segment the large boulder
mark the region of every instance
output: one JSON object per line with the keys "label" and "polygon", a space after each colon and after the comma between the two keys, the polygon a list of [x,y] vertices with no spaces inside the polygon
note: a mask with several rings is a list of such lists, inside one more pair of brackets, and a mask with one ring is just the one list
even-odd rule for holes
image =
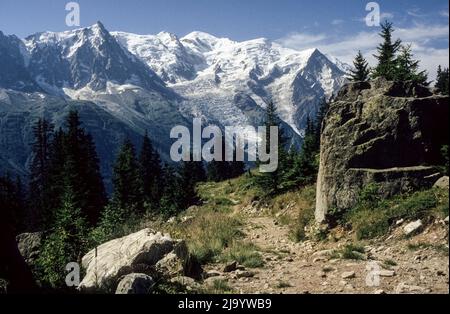
{"label": "large boulder", "polygon": [[82,264],[87,273],[78,288],[82,291],[86,291],[115,289],[118,281],[120,277],[130,273],[141,272],[144,270],[149,270],[174,249],[174,248],[180,241],[174,240],[169,236],[156,233],[149,229],[145,229],[121,238],[112,240],[99,246],[88,253],[82,258]]}
{"label": "large boulder", "polygon": [[436,180],[434,165],[442,163],[441,147],[449,142],[449,97],[434,95],[425,87],[411,82],[391,82],[381,79],[370,82],[362,82],[350,83],[343,87],[330,107],[322,126],[320,163],[317,186],[316,211],[316,220],[323,223],[332,211],[344,211],[354,206],[361,189],[368,184],[375,183],[379,185],[382,196],[387,197],[400,193],[432,186]]}

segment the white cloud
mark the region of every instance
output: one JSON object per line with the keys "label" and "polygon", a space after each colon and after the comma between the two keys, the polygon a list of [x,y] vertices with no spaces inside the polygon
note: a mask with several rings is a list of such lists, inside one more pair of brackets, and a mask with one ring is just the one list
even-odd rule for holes
{"label": "white cloud", "polygon": [[441,15],[441,16],[449,18],[449,10],[447,9],[448,10],[443,10],[438,13]]}
{"label": "white cloud", "polygon": [[382,20],[387,19],[392,19],[394,18],[394,14],[389,12],[382,12],[380,16],[381,21]]}
{"label": "white cloud", "polygon": [[334,25],[340,25],[344,23],[344,20],[338,19],[336,19],[332,21],[331,24]]}
{"label": "white cloud", "polygon": [[308,47],[313,46],[318,43],[326,39],[326,35],[322,34],[312,35],[314,34],[295,32],[297,33],[292,33],[278,40],[278,42],[282,45],[286,47],[292,48],[299,49],[298,47]]}
{"label": "white cloud", "polygon": [[[351,64],[352,61],[358,50],[361,50],[371,65],[375,64],[375,59],[372,55],[376,53],[376,48],[380,41],[378,30],[370,32],[363,31],[353,35],[340,38],[335,38],[321,34],[316,35],[309,33],[293,33],[277,41],[282,45],[291,48],[300,50],[312,48],[316,48],[325,53],[336,57],[342,61]],[[398,28],[394,33],[394,38],[401,38],[403,42],[411,44],[415,57],[421,61],[422,68],[428,71],[430,75],[430,79],[434,79],[437,66],[440,64],[444,66],[448,66],[449,51],[448,46],[444,48],[439,48],[433,47],[432,42],[437,41],[448,42],[449,30],[447,25],[431,25],[417,24],[410,28]]]}

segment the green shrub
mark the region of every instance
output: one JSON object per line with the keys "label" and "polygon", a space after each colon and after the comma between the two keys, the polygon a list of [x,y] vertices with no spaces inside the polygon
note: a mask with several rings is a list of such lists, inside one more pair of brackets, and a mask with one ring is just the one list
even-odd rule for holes
{"label": "green shrub", "polygon": [[264,264],[261,254],[257,252],[257,248],[252,244],[248,243],[234,242],[231,247],[224,251],[220,260],[228,262],[232,261],[236,261],[240,264],[246,267],[253,268],[262,267]]}
{"label": "green shrub", "polygon": [[357,239],[369,239],[386,234],[389,230],[392,223],[399,219],[406,219],[411,220],[424,218],[430,215],[445,213],[448,209],[448,192],[440,192],[433,189],[415,192],[411,194],[400,195],[384,200],[378,197],[378,191],[375,185],[369,185],[362,191],[357,204],[349,212],[344,215],[344,221],[350,224],[355,232]]}

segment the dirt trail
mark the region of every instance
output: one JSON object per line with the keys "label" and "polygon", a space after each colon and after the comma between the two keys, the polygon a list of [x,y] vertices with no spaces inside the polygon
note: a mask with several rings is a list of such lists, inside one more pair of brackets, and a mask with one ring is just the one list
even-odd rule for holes
{"label": "dirt trail", "polygon": [[276,223],[272,216],[247,217],[244,231],[246,235],[246,240],[258,246],[265,263],[264,267],[253,269],[247,269],[235,272],[221,273],[224,265],[214,265],[207,268],[217,273],[237,292],[242,293],[417,293],[449,293],[448,278],[448,226],[442,221],[434,223],[421,234],[411,239],[405,239],[399,234],[400,228],[386,239],[375,241],[366,245],[363,260],[350,260],[337,257],[329,252],[353,242],[350,236],[337,242],[318,242],[308,241],[297,243],[290,240],[288,227]]}

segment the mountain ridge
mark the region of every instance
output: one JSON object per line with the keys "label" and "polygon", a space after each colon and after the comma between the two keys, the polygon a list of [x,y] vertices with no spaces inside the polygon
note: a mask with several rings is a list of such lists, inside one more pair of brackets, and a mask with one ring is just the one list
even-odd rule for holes
{"label": "mountain ridge", "polygon": [[[345,70],[340,63],[333,62],[317,49],[297,51],[283,47],[277,43],[264,38],[240,42],[225,38],[219,38],[204,32],[194,31],[181,38],[168,32],[161,32],[156,35],[138,35],[121,32],[110,32],[99,22],[92,26],[63,32],[39,32],[22,39],[0,33],[0,92],[6,97],[0,97],[0,129],[3,134],[8,134],[8,145],[0,147],[0,157],[16,168],[21,168],[25,173],[30,156],[31,120],[22,117],[39,117],[39,112],[56,125],[62,125],[62,117],[69,107],[86,113],[95,110],[101,113],[95,116],[101,120],[88,119],[87,128],[96,134],[95,139],[106,137],[100,158],[109,162],[123,137],[130,136],[134,139],[148,131],[152,140],[163,155],[167,155],[170,144],[169,131],[175,125],[190,126],[193,117],[202,117],[205,124],[215,124],[221,127],[228,125],[259,125],[263,123],[265,106],[270,101],[276,102],[286,135],[291,139],[290,145],[300,147],[302,130],[308,117],[314,117],[323,98],[330,98],[345,81]],[[105,130],[105,116],[110,125],[119,126],[117,130]],[[19,112],[11,113],[10,107],[20,108]],[[14,144],[14,138],[20,138],[19,144]],[[103,172],[106,178],[110,178],[110,173]],[[32,106],[34,100],[39,107]]]}

